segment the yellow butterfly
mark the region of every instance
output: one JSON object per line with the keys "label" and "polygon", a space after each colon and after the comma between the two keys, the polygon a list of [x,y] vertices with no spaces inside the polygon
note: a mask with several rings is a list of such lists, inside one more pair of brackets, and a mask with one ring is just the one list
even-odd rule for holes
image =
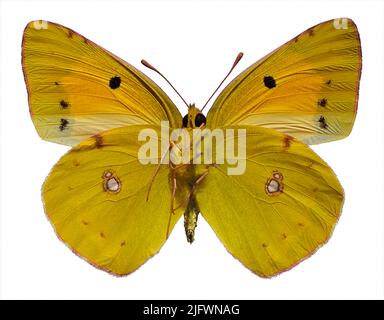
{"label": "yellow butterfly", "polygon": [[[96,44],[70,29],[51,22],[31,21],[24,31],[22,47],[22,62],[32,120],[41,138],[53,142],[74,146],[54,167],[43,185],[42,194],[46,213],[60,239],[76,253],[94,266],[116,275],[126,275],[137,269],[161,248],[178,220],[183,214],[188,242],[193,242],[199,212],[205,218],[230,253],[259,276],[270,277],[289,269],[313,253],[328,240],[340,215],[344,197],[343,189],[330,167],[306,145],[345,138],[350,134],[356,114],[361,66],[361,49],[358,31],[352,20],[344,18],[323,22],[302,33],[248,68],[231,82],[218,97],[206,117],[192,103],[184,119],[166,94],[150,79],[132,66]],[[165,142],[180,149],[178,141],[162,137],[161,121],[168,121],[168,129],[184,128],[179,132],[193,138],[195,128],[222,129],[235,134],[216,138],[215,147],[240,140],[241,130],[246,130],[246,158],[244,173],[230,176],[227,171],[233,167],[229,158],[222,163],[212,161],[208,164],[179,164],[172,160],[167,164],[162,161],[166,153],[161,153],[146,165],[140,161],[138,153],[144,144],[139,135],[148,129],[161,146]],[[219,152],[213,147],[212,158]]]}

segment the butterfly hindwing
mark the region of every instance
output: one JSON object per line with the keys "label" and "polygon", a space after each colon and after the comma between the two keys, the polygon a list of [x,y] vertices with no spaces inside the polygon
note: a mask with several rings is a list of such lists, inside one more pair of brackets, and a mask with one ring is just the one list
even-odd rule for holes
{"label": "butterfly hindwing", "polygon": [[[209,168],[209,172],[196,191],[196,197],[201,213],[213,229],[230,253],[255,273],[263,277],[271,277],[292,267],[313,253],[328,240],[341,212],[344,196],[343,189],[330,167],[305,144],[291,137],[272,129],[251,126],[247,128],[246,142],[247,148],[246,169],[243,175],[228,175],[228,164],[217,164]],[[227,157],[227,162],[236,163]],[[235,143],[238,136],[234,135]],[[225,139],[225,145],[230,140]]]}
{"label": "butterfly hindwing", "polygon": [[[172,215],[170,211],[171,195],[168,165],[161,165],[155,179],[152,179],[157,168],[155,164],[141,164],[138,159],[138,152],[140,145],[136,138],[143,126],[129,126],[109,130],[88,139],[73,148],[57,162],[43,185],[43,198],[46,214],[60,239],[66,243],[73,251],[97,267],[117,275],[124,275],[132,272],[157,252],[166,240],[176,221],[180,218],[183,209],[179,207]],[[147,194],[151,184],[151,190],[147,201]]]}
{"label": "butterfly hindwing", "polygon": [[344,138],[348,136],[353,126],[357,109],[359,83],[362,65],[360,40],[357,28],[352,20],[344,18],[321,23],[309,29],[280,47],[248,68],[232,81],[217,98],[207,116],[207,125],[213,127],[231,125],[254,125],[272,128],[293,136],[308,144],[315,144]]}
{"label": "butterfly hindwing", "polygon": [[151,80],[132,66],[96,44],[70,29],[54,23],[33,21],[27,25],[24,32],[22,47],[22,60],[24,75],[28,91],[31,117],[39,134],[43,139],[67,145],[74,145],[91,136],[105,130],[126,125],[139,124],[150,124],[159,125],[161,120],[168,120],[173,127],[181,126],[181,115],[175,106],[162,90]]}

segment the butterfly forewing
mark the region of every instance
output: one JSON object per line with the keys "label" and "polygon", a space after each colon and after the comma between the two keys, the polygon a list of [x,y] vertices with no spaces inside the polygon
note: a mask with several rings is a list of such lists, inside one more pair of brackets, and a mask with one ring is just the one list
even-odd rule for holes
{"label": "butterfly forewing", "polygon": [[253,125],[266,127],[278,130],[293,136],[308,144],[315,144],[345,138],[351,132],[354,122],[357,108],[359,85],[362,64],[360,40],[357,28],[352,20],[344,18],[332,20],[314,26],[291,40],[251,66],[232,81],[219,96],[208,113],[207,124],[213,128],[218,126],[233,125]]}
{"label": "butterfly forewing", "polygon": [[180,127],[182,121],[180,113],[172,102],[160,88],[151,80],[132,66],[91,41],[72,30],[63,26],[49,22],[42,24],[32,21],[27,26],[24,31],[22,47],[22,61],[25,80],[28,90],[30,111],[32,119],[39,134],[43,139],[58,143],[69,145],[74,145],[91,136],[108,129],[129,125],[141,124],[160,125],[160,120],[168,120],[172,127]]}

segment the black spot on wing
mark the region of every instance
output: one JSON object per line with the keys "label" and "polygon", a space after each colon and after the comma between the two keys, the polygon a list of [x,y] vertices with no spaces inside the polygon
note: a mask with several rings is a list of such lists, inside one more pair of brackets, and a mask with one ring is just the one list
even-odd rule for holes
{"label": "black spot on wing", "polygon": [[265,76],[264,79],[264,84],[267,88],[271,89],[275,87],[276,87],[276,83],[275,79],[271,76]]}
{"label": "black spot on wing", "polygon": [[320,128],[325,129],[327,129],[328,125],[324,116],[320,116],[320,119],[319,117],[318,121]]}
{"label": "black spot on wing", "polygon": [[60,131],[63,131],[68,128],[69,121],[66,119],[62,119],[64,118],[60,119],[60,123],[59,128]]}
{"label": "black spot on wing", "polygon": [[325,107],[327,104],[327,99],[326,98],[322,98],[322,99],[318,101],[318,105],[322,107]]}
{"label": "black spot on wing", "polygon": [[109,85],[111,89],[116,89],[120,87],[121,82],[121,78],[117,76],[113,77],[112,77],[109,82]]}
{"label": "black spot on wing", "polygon": [[67,109],[69,107],[69,103],[66,101],[65,100],[61,100],[60,103],[61,108],[63,109]]}

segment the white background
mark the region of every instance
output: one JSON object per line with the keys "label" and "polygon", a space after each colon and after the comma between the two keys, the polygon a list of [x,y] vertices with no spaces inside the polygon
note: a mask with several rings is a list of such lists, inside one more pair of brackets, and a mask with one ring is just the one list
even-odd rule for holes
{"label": "white background", "polygon": [[[53,298],[194,299],[218,299],[323,298],[334,299],[357,298],[383,298],[383,119],[383,11],[383,3],[379,1],[304,1],[191,2],[181,1],[166,2],[98,1],[33,2],[3,1],[1,5],[1,264],[1,298]],[[175,85],[187,101],[202,105],[225,74],[239,51],[244,51],[245,55],[232,77],[255,61],[306,29],[325,20],[344,16],[354,19],[360,31],[363,53],[363,67],[358,114],[353,132],[347,139],[314,147],[315,151],[334,169],[345,190],[346,198],[342,216],[330,241],[313,256],[288,272],[269,280],[260,278],[244,267],[227,252],[205,221],[200,216],[195,243],[191,246],[186,241],[182,221],[178,223],[162,251],[128,277],[117,278],[94,268],[76,256],[58,240],[44,214],[40,193],[41,184],[57,160],[67,151],[67,147],[46,142],[39,138],[29,117],[27,95],[21,68],[21,42],[23,29],[29,20],[42,19],[57,22],[73,29],[136,66],[161,85],[185,115],[187,109],[163,80],[139,63],[144,58],[161,70]]]}

